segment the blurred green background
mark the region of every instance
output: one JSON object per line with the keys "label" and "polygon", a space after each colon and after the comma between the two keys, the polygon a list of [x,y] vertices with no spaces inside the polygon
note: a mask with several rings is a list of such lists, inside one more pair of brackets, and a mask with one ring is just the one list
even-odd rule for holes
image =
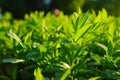
{"label": "blurred green background", "polygon": [[57,8],[58,9],[59,9],[65,13],[66,14],[70,14],[77,10],[79,6],[80,8],[81,6],[81,8],[85,13],[85,11],[94,9],[97,13],[99,9],[100,11],[102,7],[103,8],[107,8],[106,9],[110,15],[112,15],[119,16],[120,14],[120,0],[0,0],[0,13],[3,14],[6,12],[11,12],[12,16],[15,18],[23,18],[25,13],[29,13],[36,10],[41,11],[45,11],[47,13],[48,11],[52,11],[52,10]]}

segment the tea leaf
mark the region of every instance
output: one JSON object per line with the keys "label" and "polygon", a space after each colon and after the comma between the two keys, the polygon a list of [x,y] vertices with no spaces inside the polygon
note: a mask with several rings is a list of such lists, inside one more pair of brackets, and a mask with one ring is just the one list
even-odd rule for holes
{"label": "tea leaf", "polygon": [[91,78],[87,79],[89,80],[96,80],[102,78],[100,77],[93,77]]}
{"label": "tea leaf", "polygon": [[67,69],[60,79],[61,80],[65,80],[69,74],[70,74],[72,69],[77,65],[75,64],[73,64],[70,66],[71,67]]}
{"label": "tea leaf", "polygon": [[82,37],[89,32],[90,28],[91,28],[91,24],[87,24],[89,25],[86,25],[77,31],[76,35],[75,36],[75,40],[76,42]]}
{"label": "tea leaf", "polygon": [[14,33],[13,33],[11,29],[8,33],[8,36],[12,37],[14,39],[19,42],[22,47],[24,48],[24,46],[21,39]]}
{"label": "tea leaf", "polygon": [[107,52],[108,52],[108,49],[104,44],[98,43],[95,44],[102,48]]}
{"label": "tea leaf", "polygon": [[13,58],[9,58],[7,59],[3,59],[2,62],[5,63],[17,63],[24,62],[26,60],[20,59]]}
{"label": "tea leaf", "polygon": [[41,73],[41,69],[40,68],[36,68],[34,71],[35,80],[45,80],[42,74]]}

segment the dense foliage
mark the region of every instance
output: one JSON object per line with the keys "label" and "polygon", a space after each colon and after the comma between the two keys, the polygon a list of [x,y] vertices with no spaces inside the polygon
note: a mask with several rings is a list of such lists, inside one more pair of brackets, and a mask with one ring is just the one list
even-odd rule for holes
{"label": "dense foliage", "polygon": [[104,8],[99,13],[97,16],[94,11],[92,13],[88,12],[84,13],[80,10],[76,13],[70,16],[66,16],[61,12],[59,16],[57,17],[49,12],[44,18],[44,14],[43,12],[39,12],[31,13],[30,15],[26,14],[24,20],[12,20],[11,14],[7,13],[3,16],[0,19],[0,53],[0,80],[56,80],[119,80],[120,78],[120,17],[109,16]]}

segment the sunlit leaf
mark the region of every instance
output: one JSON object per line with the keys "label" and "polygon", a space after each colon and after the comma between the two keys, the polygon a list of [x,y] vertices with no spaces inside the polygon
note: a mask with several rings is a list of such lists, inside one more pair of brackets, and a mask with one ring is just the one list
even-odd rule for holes
{"label": "sunlit leaf", "polygon": [[103,7],[102,12],[102,18],[106,20],[108,17],[107,12]]}
{"label": "sunlit leaf", "polygon": [[45,80],[42,74],[41,73],[41,69],[40,68],[36,68],[34,71],[35,80]]}
{"label": "sunlit leaf", "polygon": [[89,24],[85,26],[78,30],[77,34],[75,36],[75,41],[77,41],[86,34],[88,33],[91,27],[91,24]]}
{"label": "sunlit leaf", "polygon": [[102,77],[93,77],[91,78],[87,79],[89,80],[97,80],[101,78]]}
{"label": "sunlit leaf", "polygon": [[72,69],[77,65],[75,64],[73,64],[70,66],[71,67],[67,69],[60,79],[61,80],[65,80],[69,74],[70,74]]}
{"label": "sunlit leaf", "polygon": [[14,33],[13,33],[11,29],[8,33],[8,36],[12,37],[14,39],[19,42],[22,47],[24,48],[24,46],[21,39]]}
{"label": "sunlit leaf", "polygon": [[96,43],[96,45],[102,48],[107,52],[108,52],[108,49],[106,45],[105,47],[105,45],[100,43]]}
{"label": "sunlit leaf", "polygon": [[20,59],[13,58],[9,58],[7,59],[3,59],[2,62],[5,63],[17,63],[24,62],[26,60]]}
{"label": "sunlit leaf", "polygon": [[70,65],[64,62],[61,62],[63,67],[66,69],[70,68]]}
{"label": "sunlit leaf", "polygon": [[31,42],[32,44],[31,39],[32,35],[32,31],[28,33],[27,34],[25,37],[24,44],[29,44],[27,45],[31,48],[32,45]]}

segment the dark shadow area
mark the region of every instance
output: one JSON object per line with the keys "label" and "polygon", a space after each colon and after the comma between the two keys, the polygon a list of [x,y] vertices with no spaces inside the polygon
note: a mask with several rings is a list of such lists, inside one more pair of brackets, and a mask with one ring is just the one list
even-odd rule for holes
{"label": "dark shadow area", "polygon": [[41,11],[45,11],[45,13],[46,13],[55,9],[59,9],[64,12],[64,13],[69,15],[70,14],[77,10],[79,6],[80,7],[81,7],[84,12],[86,12],[88,10],[94,9],[97,13],[97,11],[103,9],[101,8],[106,8],[109,14],[117,16],[119,16],[120,10],[120,0],[0,0],[0,6],[2,15],[3,14],[6,12],[11,12],[11,13],[14,19],[15,18],[20,19],[24,17],[25,13],[26,13],[34,12],[36,10]]}

